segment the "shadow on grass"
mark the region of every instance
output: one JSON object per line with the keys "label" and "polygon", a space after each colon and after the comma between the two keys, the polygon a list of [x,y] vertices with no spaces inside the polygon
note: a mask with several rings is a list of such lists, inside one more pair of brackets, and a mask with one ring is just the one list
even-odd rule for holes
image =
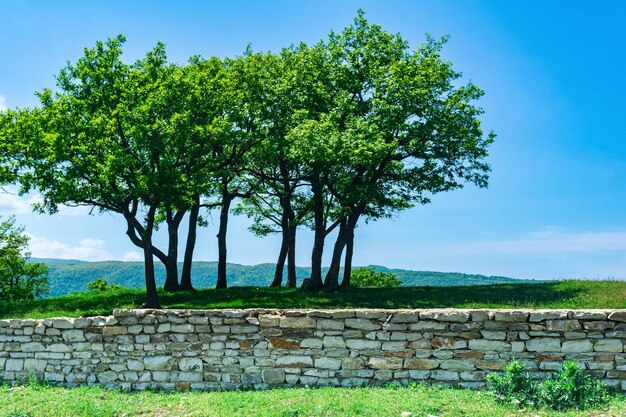
{"label": "shadow on grass", "polygon": [[[559,282],[524,284],[504,284],[483,286],[374,288],[352,288],[331,292],[303,292],[297,289],[238,287],[169,293],[160,291],[160,303],[165,308],[198,309],[233,308],[447,308],[588,308],[593,307],[594,295],[601,292],[589,283],[567,281]],[[60,297],[24,302],[0,303],[0,317],[8,318],[29,317],[80,316],[109,315],[115,308],[140,308],[145,300],[145,293],[140,290],[125,289],[111,292],[82,292]],[[603,293],[617,291],[601,287]],[[624,283],[619,283],[622,293]],[[594,308],[606,308],[599,305]]]}
{"label": "shadow on grass", "polygon": [[222,290],[202,290],[195,292],[161,294],[162,305],[172,308],[299,308],[338,308],[342,307],[353,308],[437,308],[484,305],[485,307],[535,305],[551,304],[575,298],[581,292],[581,288],[565,287],[560,283],[543,283],[541,284],[508,284],[485,286],[435,287],[367,288],[354,288],[344,289],[334,292],[303,292],[297,289],[286,289],[239,287]]}

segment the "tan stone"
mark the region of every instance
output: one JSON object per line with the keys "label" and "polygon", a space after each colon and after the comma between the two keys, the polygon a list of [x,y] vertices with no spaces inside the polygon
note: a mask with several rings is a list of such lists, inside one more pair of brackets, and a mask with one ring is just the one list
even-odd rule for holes
{"label": "tan stone", "polygon": [[427,370],[434,369],[438,367],[440,362],[438,360],[428,359],[417,359],[411,358],[413,359],[405,359],[404,367],[408,369],[418,369]]}
{"label": "tan stone", "polygon": [[387,358],[373,357],[369,359],[368,364],[369,367],[375,369],[401,369],[404,361],[400,358]]}
{"label": "tan stone", "polygon": [[314,318],[306,317],[285,317],[280,320],[279,326],[282,328],[293,328],[297,329],[308,328],[316,328],[316,321]]}
{"label": "tan stone", "polygon": [[300,343],[298,340],[286,339],[276,337],[272,337],[271,339],[270,337],[270,343],[272,347],[279,349],[300,349]]}
{"label": "tan stone", "polygon": [[107,326],[102,328],[102,334],[105,336],[117,335],[126,334],[127,332],[127,326]]}

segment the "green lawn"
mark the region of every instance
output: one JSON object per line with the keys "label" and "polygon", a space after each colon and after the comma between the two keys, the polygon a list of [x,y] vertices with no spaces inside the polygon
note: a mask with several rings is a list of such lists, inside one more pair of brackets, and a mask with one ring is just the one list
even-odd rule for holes
{"label": "green lawn", "polygon": [[168,393],[162,392],[145,392],[131,393],[84,387],[68,389],[48,386],[33,385],[12,387],[0,385],[0,417],[155,417],[264,416],[288,417],[319,416],[400,416],[404,412],[410,412],[412,417],[439,416],[490,416],[494,417],[511,416],[613,416],[626,414],[626,400],[621,396],[615,398],[608,410],[560,413],[543,410],[519,410],[511,405],[498,405],[488,393],[481,391],[420,386],[407,388],[367,388],[279,389],[267,391],[205,392]]}
{"label": "green lawn", "polygon": [[[212,309],[217,308],[432,308],[529,308],[610,309],[626,308],[626,282],[616,281],[558,281],[560,282],[525,284],[505,284],[484,286],[434,287],[408,287],[385,289],[347,289],[336,292],[303,292],[297,289],[287,289],[244,287],[236,287],[220,290],[208,289],[191,292],[167,293],[160,292],[161,305],[165,308]],[[114,292],[86,292],[60,297],[24,302],[0,304],[0,318],[40,318],[62,316],[108,315],[116,308],[139,308],[144,300],[144,293],[139,290],[123,290]]]}

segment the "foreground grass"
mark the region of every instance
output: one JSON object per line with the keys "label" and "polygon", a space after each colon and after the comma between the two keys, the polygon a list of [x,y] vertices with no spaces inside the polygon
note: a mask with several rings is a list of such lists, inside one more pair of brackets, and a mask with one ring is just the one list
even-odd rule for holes
{"label": "foreground grass", "polygon": [[[560,281],[559,282],[524,284],[506,284],[483,286],[375,288],[353,288],[332,292],[303,292],[297,289],[287,289],[244,287],[235,287],[221,290],[209,289],[187,292],[168,293],[160,292],[160,301],[164,308],[208,309],[223,308],[443,308],[525,308],[612,309],[626,308],[626,281]],[[138,290],[125,289],[112,292],[86,292],[35,301],[0,304],[0,318],[38,318],[68,316],[108,315],[116,308],[140,308],[145,299],[145,292]]]}
{"label": "foreground grass", "polygon": [[479,391],[421,386],[406,388],[358,388],[350,389],[334,388],[312,389],[304,388],[263,391],[188,393],[147,392],[131,393],[107,390],[96,387],[84,387],[68,389],[41,385],[36,385],[9,387],[0,385],[0,417],[158,417],[261,416],[292,417],[315,416],[400,416],[404,412],[410,412],[413,417],[431,415],[440,417],[465,416],[481,417],[524,416],[615,416],[626,414],[626,400],[620,396],[614,399],[608,410],[595,410],[561,413],[544,410],[518,410],[513,405],[498,405],[488,393]]}

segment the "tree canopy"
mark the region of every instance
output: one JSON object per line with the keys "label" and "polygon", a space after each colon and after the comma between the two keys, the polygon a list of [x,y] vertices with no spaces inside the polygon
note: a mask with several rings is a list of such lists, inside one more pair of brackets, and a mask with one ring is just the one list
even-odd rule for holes
{"label": "tree canopy", "polygon": [[[9,111],[0,117],[0,151],[3,182],[19,181],[23,193],[36,190],[44,196],[39,211],[53,213],[62,205],[87,205],[96,210],[117,213],[126,220],[129,239],[144,251],[148,307],[159,307],[152,259],[155,255],[166,267],[165,290],[192,289],[191,268],[198,225],[205,225],[203,210],[218,210],[218,288],[227,287],[226,240],[230,213],[245,214],[255,220],[251,230],[260,236],[280,232],[282,241],[273,284],[280,287],[287,264],[287,286],[295,286],[296,229],[309,226],[315,233],[311,256],[311,276],[303,286],[309,289],[337,289],[345,251],[343,286],[349,286],[356,228],[360,223],[385,218],[416,205],[428,203],[435,194],[472,184],[486,188],[490,167],[485,161],[494,133],[484,134],[479,118],[483,110],[475,104],[484,92],[470,82],[463,84],[461,74],[441,55],[447,39],[429,37],[415,50],[398,34],[390,34],[378,25],[369,23],[360,10],[352,25],[313,45],[297,44],[275,53],[247,50],[240,56],[222,59],[193,56],[185,66],[168,62],[163,43],[132,64],[122,61],[123,35],[98,43],[59,72],[56,88],[39,92],[40,107]],[[182,276],[178,277],[179,226],[186,215],[189,219]],[[326,239],[335,231],[330,268],[322,280],[322,258]],[[163,224],[167,227],[168,249],[158,249],[153,243],[153,232]]]}

